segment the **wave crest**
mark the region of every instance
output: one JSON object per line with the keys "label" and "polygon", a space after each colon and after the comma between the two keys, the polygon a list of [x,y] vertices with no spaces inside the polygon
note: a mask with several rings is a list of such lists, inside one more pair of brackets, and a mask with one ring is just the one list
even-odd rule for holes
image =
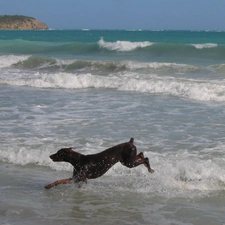
{"label": "wave crest", "polygon": [[221,102],[225,101],[225,84],[223,81],[205,80],[199,80],[189,79],[158,76],[154,74],[149,74],[145,76],[141,76],[135,73],[119,74],[111,76],[107,76],[93,75],[89,73],[82,74],[58,73],[56,74],[38,74],[24,78],[20,79],[7,79],[7,78],[0,80],[0,84],[4,85],[21,86],[26,86],[40,88],[53,88],[76,89],[96,88],[113,89],[120,91],[142,92],[149,93],[170,95],[185,98],[196,100],[205,101],[216,101]]}
{"label": "wave crest", "polygon": [[4,68],[8,67],[12,65],[28,59],[30,57],[28,56],[19,55],[21,56],[13,55],[4,55],[0,56],[0,68]]}
{"label": "wave crest", "polygon": [[[2,56],[2,67],[8,67],[10,66],[17,69],[37,69],[42,71],[53,72],[79,72],[84,73],[84,72],[102,75],[106,75],[108,74],[129,71],[139,71],[141,70],[150,72],[165,71],[175,73],[189,73],[201,71],[202,69],[201,67],[184,64],[173,63],[161,62],[150,62],[128,61],[105,61],[83,60],[63,60],[51,57],[37,56],[19,56]],[[214,65],[213,69],[218,69]],[[220,65],[217,66],[221,71]],[[12,57],[12,61],[8,59]]]}
{"label": "wave crest", "polygon": [[118,51],[123,52],[128,51],[132,51],[138,48],[144,48],[152,45],[154,43],[148,42],[150,41],[139,42],[121,41],[111,42],[107,42],[102,38],[101,38],[98,43],[100,47],[100,48],[104,48],[110,51]]}
{"label": "wave crest", "polygon": [[193,46],[197,49],[212,48],[214,48],[218,46],[218,44],[210,43],[204,43],[202,44],[190,44]]}

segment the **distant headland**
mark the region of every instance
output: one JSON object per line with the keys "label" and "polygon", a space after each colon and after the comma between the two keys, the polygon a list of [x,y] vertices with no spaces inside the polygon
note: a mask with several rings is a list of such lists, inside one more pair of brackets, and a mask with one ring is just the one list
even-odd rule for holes
{"label": "distant headland", "polygon": [[47,30],[48,28],[48,26],[44,23],[35,19],[36,18],[26,16],[18,15],[0,15],[0,30],[44,30],[42,29]]}

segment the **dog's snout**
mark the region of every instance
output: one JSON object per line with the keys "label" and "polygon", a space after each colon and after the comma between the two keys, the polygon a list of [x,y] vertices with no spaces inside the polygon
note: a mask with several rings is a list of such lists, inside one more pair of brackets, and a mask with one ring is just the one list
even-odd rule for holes
{"label": "dog's snout", "polygon": [[55,154],[53,154],[49,156],[53,161],[57,161],[56,160]]}

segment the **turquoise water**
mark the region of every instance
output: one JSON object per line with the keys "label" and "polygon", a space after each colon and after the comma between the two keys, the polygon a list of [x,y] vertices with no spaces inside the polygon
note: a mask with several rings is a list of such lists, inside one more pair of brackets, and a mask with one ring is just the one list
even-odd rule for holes
{"label": "turquoise water", "polygon": [[60,57],[61,58],[73,59],[74,58],[91,59],[100,58],[105,60],[110,59],[115,59],[126,60],[130,58],[135,60],[146,61],[153,60],[171,62],[176,61],[183,62],[190,61],[193,63],[209,63],[216,60],[222,62],[225,56],[225,42],[224,38],[225,32],[187,31],[101,31],[96,30],[90,31],[72,30],[64,31],[1,31],[0,38],[0,54],[35,54]]}
{"label": "turquoise water", "polygon": [[[0,224],[44,224],[143,224],[166,225],[171,224],[184,225],[224,225],[225,163],[224,164],[225,103],[225,32],[199,31],[148,31],[50,30],[48,31],[0,31],[0,130],[1,134],[0,163],[0,191]],[[48,156],[63,147],[73,147],[84,154],[91,154],[129,140],[133,136],[138,150],[142,151],[150,159],[151,165],[155,170],[155,174],[149,174],[145,167],[141,166],[130,170],[118,163],[103,176],[95,180],[91,180],[80,189],[75,185],[62,185],[46,191],[43,186],[58,179],[69,178],[72,174],[72,167],[67,163],[54,163]]]}

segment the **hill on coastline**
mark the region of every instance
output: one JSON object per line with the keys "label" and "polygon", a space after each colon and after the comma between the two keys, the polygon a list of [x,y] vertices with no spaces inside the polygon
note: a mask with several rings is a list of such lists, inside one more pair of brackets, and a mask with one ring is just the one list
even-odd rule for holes
{"label": "hill on coastline", "polygon": [[48,29],[48,26],[44,23],[35,19],[36,18],[26,16],[18,15],[0,15],[0,30],[29,30]]}

